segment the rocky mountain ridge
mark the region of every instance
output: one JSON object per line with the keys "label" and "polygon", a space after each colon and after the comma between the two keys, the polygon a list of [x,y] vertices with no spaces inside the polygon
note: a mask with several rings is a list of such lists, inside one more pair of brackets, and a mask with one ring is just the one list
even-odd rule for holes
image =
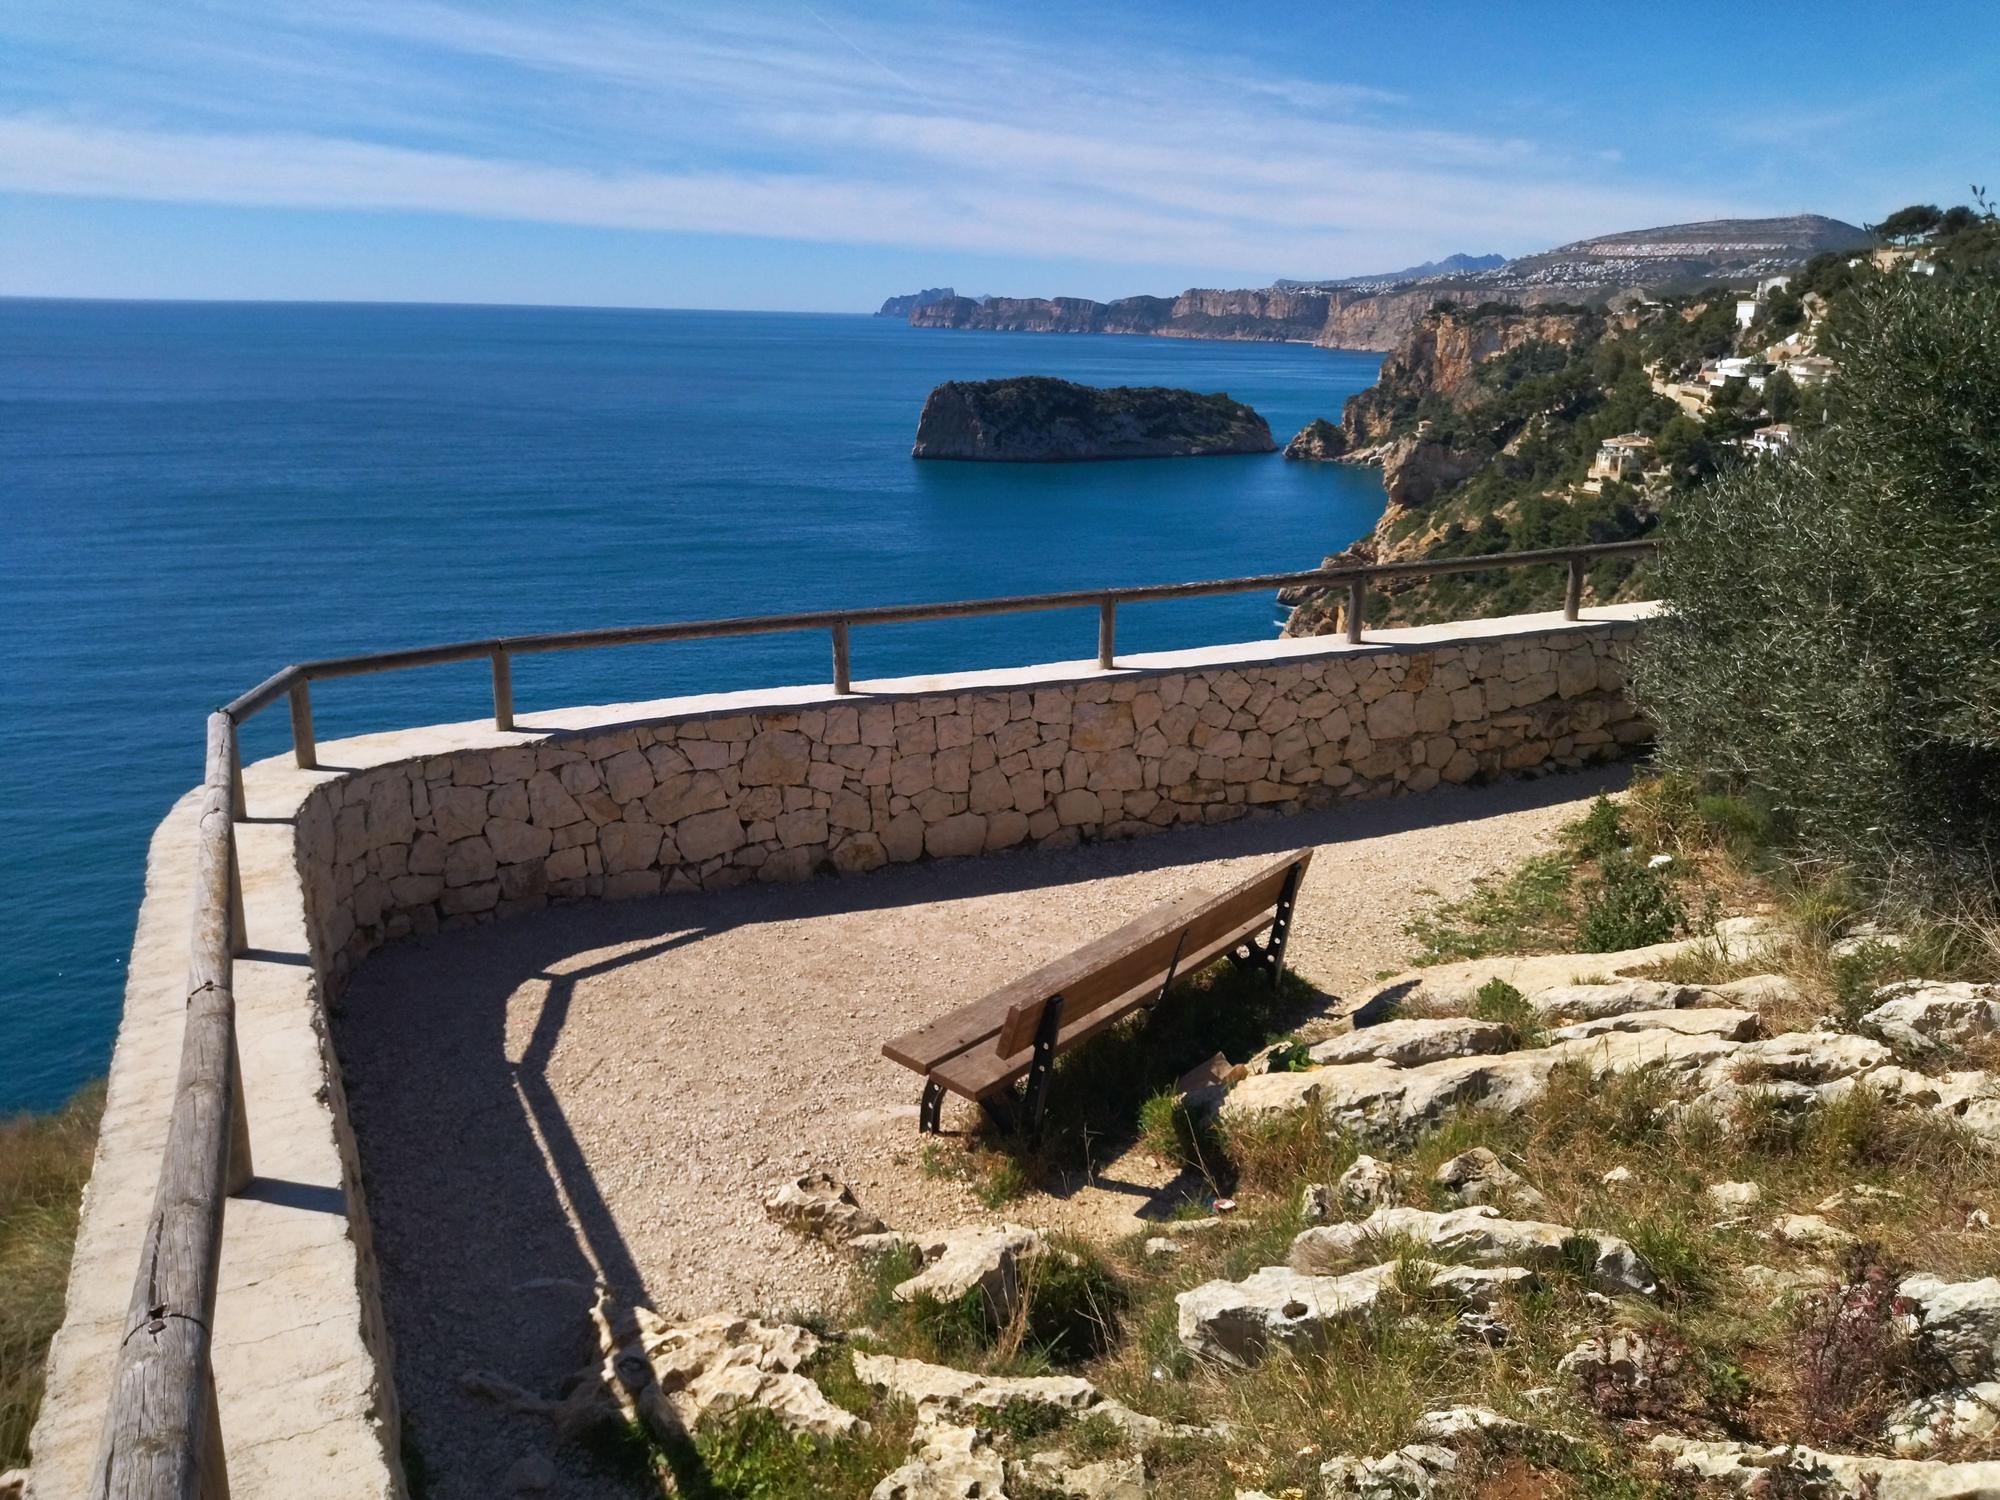
{"label": "rocky mountain ridge", "polygon": [[1083,298],[945,297],[910,309],[911,326],[996,331],[1144,334],[1169,337],[1294,341],[1354,350],[1394,350],[1441,299],[1471,305],[1498,300],[1529,307],[1555,302],[1615,305],[1641,291],[1686,290],[1714,280],[1750,280],[1800,266],[1818,252],[1873,244],[1868,231],[1821,215],[1706,221],[1613,233],[1493,265],[1477,265],[1490,257],[1455,256],[1399,273],[1312,284],[1281,280],[1266,288],[1191,288],[1174,297],[1139,295],[1101,302]]}

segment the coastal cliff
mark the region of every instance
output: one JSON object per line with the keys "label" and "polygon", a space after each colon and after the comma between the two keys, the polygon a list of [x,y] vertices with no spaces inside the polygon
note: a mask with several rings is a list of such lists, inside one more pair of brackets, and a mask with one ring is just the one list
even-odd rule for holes
{"label": "coastal cliff", "polygon": [[1272,452],[1276,447],[1266,421],[1251,408],[1222,394],[1204,394],[1164,387],[1093,387],[1046,377],[1019,377],[981,382],[947,382],[933,389],[924,405],[912,454],[914,458],[1009,462],[1049,462]]}
{"label": "coastal cliff", "polygon": [[1436,299],[1429,293],[1301,292],[1276,289],[1246,290],[1190,289],[1177,297],[1135,296],[1104,303],[1080,298],[949,298],[913,309],[909,320],[914,327],[1023,332],[1128,334],[1207,339],[1300,342],[1347,349],[1386,350],[1396,347]]}
{"label": "coastal cliff", "polygon": [[1349,451],[1381,442],[1434,397],[1461,411],[1472,407],[1493,390],[1476,379],[1482,365],[1535,344],[1567,349],[1596,328],[1599,320],[1590,312],[1440,308],[1414,325],[1383,362],[1377,384],[1349,399],[1343,409],[1342,426]]}
{"label": "coastal cliff", "polygon": [[[1580,309],[1528,309],[1491,303],[1471,310],[1445,305],[1430,310],[1383,362],[1377,384],[1347,400],[1339,424],[1320,418],[1296,434],[1286,457],[1378,466],[1382,471],[1386,508],[1370,535],[1324,561],[1328,565],[1387,562],[1631,537],[1654,524],[1649,501],[1622,486],[1584,493],[1582,467],[1604,435],[1666,420],[1639,367],[1636,321]],[[1479,590],[1546,588],[1540,576],[1490,574],[1390,581],[1374,589],[1370,623],[1426,619]],[[1345,591],[1297,590],[1280,595],[1294,610],[1284,633],[1299,637],[1341,629]],[[1537,607],[1541,596],[1526,592],[1496,608]],[[1602,581],[1607,592],[1623,586],[1624,574]]]}
{"label": "coastal cliff", "polygon": [[1617,233],[1496,264],[1493,256],[1455,256],[1404,271],[1309,283],[1286,281],[1261,289],[1189,289],[1176,297],[1134,296],[1103,303],[1081,298],[940,298],[910,310],[911,326],[1002,331],[1110,333],[1211,339],[1292,341],[1352,350],[1390,351],[1399,348],[1441,301],[1470,306],[1498,303],[1529,310],[1554,302],[1595,307],[1620,304],[1640,290],[1691,289],[1724,278],[1757,278],[1801,266],[1817,252],[1870,244],[1867,231],[1834,220],[1804,215],[1780,219],[1715,221]]}

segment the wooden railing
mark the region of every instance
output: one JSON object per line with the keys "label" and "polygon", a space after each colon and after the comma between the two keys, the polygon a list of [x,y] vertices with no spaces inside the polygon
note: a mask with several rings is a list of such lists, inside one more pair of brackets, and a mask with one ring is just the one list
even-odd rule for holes
{"label": "wooden railing", "polygon": [[1650,553],[1657,544],[1646,539],[1581,547],[1331,568],[1224,580],[529,635],[318,660],[288,666],[209,716],[200,813],[185,1032],[165,1151],[112,1383],[93,1489],[94,1500],[215,1500],[229,1494],[210,1360],[225,1198],[250,1182],[251,1161],[234,1024],[233,957],[247,950],[234,824],[246,816],[238,732],[240,724],[283,697],[289,699],[294,759],[303,769],[317,767],[310,685],[316,681],[483,659],[491,663],[494,727],[514,729],[511,660],[513,656],[672,641],[825,630],[831,637],[833,690],[851,693],[850,632],[855,627],[1091,607],[1099,610],[1097,664],[1115,668],[1117,608],[1127,604],[1284,589],[1346,588],[1346,640],[1361,642],[1370,581],[1543,565],[1567,568],[1564,618],[1578,619],[1586,571],[1595,562]]}

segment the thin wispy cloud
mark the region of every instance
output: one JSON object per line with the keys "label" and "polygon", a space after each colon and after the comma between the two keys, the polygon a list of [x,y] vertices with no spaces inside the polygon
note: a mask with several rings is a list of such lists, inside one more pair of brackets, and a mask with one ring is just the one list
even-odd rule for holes
{"label": "thin wispy cloud", "polygon": [[1304,77],[1256,58],[1174,49],[1139,28],[1051,39],[989,12],[851,11],[827,0],[761,9],[512,3],[190,0],[174,8],[111,0],[80,47],[72,8],[30,0],[0,30],[32,64],[0,79],[0,192],[353,212],[370,210],[1137,265],[1212,267],[1217,278],[1359,270],[1459,249],[1524,250],[1612,229],[1768,208],[1638,170],[1617,143],[1566,127],[1537,137],[1513,114],[1506,129],[1447,128],[1429,103],[1364,78]]}

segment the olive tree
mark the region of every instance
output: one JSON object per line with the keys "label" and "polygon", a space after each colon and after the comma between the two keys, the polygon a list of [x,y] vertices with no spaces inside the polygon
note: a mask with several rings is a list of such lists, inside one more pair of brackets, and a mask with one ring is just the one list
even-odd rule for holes
{"label": "olive tree", "polygon": [[1892,886],[1983,890],[1990,897],[2000,857],[2000,291],[1990,279],[1895,276],[1858,291],[1844,332],[1833,424],[1788,455],[1735,465],[1677,503],[1664,519],[1656,585],[1665,605],[1635,651],[1634,690],[1654,720],[1665,764],[1741,788],[1768,804],[1804,852],[1844,861]]}

